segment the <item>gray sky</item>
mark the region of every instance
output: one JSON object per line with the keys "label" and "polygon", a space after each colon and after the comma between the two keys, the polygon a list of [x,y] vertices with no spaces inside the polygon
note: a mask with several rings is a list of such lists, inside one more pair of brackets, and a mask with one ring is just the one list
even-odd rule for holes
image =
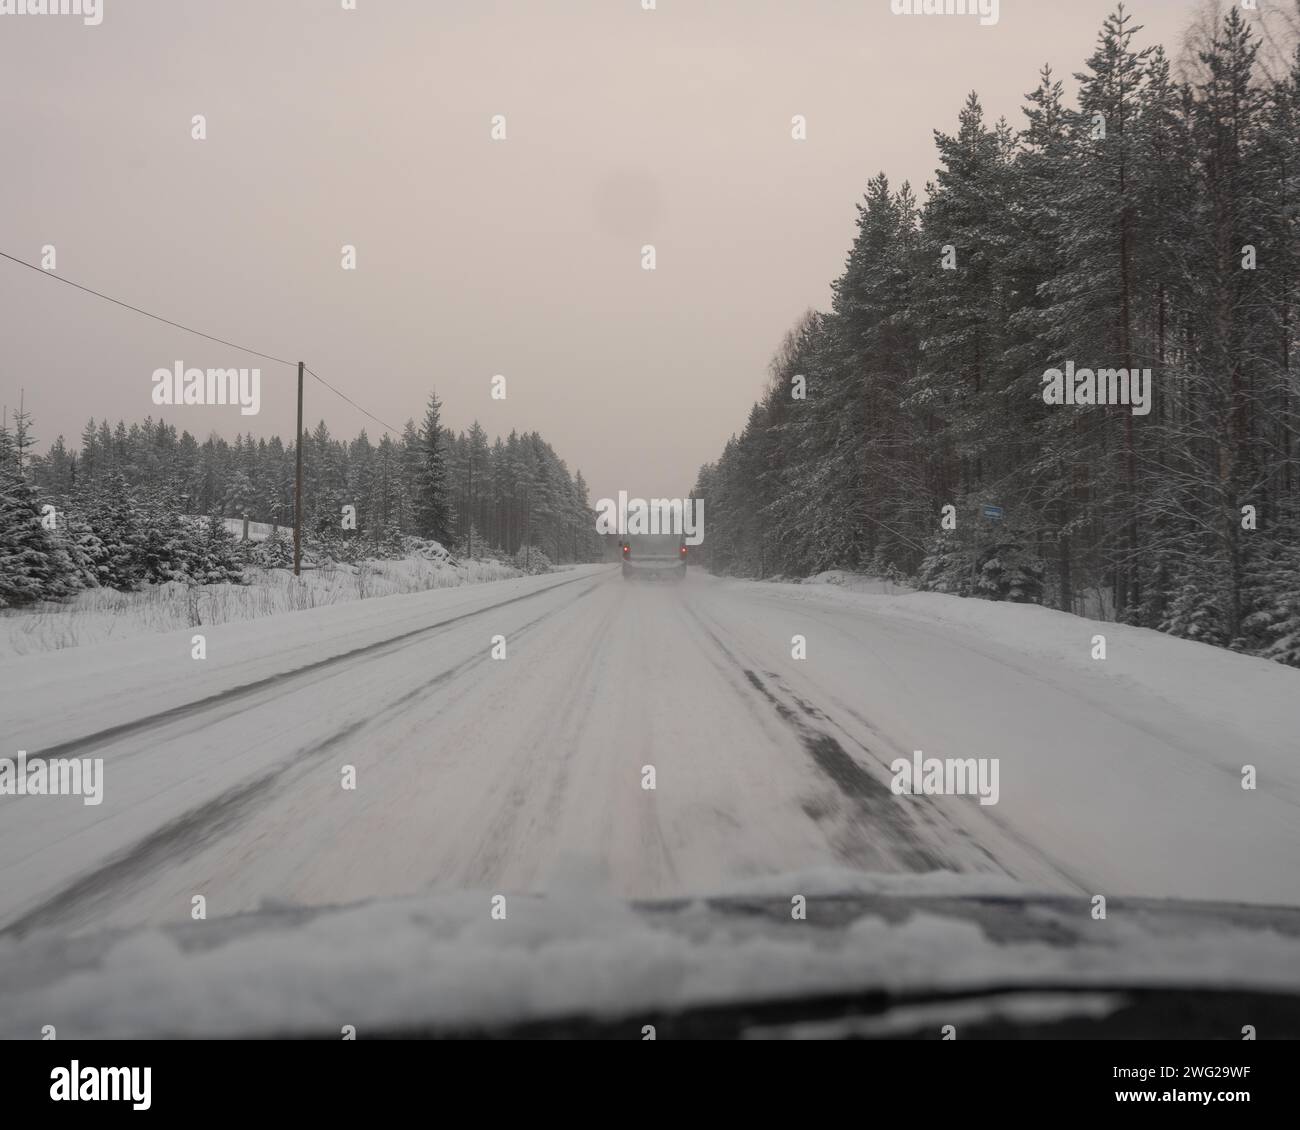
{"label": "gray sky", "polygon": [[[1046,61],[1072,86],[1112,0],[1002,0],[998,25],[982,28],[974,17],[893,16],[888,0],[662,0],[648,13],[637,0],[359,0],[356,12],[333,0],[108,0],[98,28],[71,16],[0,16],[1,140],[0,249],[38,262],[44,243],[57,247],[59,274],[211,333],[306,363],[379,417],[400,426],[437,387],[447,425],[462,429],[476,417],[491,435],[537,428],[589,481],[593,494],[682,494],[744,421],[780,337],[807,306],[825,308],[854,232],[855,203],[877,170],[920,191],[935,169],[932,129],[952,130],[965,92],[978,89],[988,114],[1020,123],[1019,105]],[[42,450],[60,432],[74,442],[86,418],[160,416],[189,431],[293,435],[293,371],[183,334],[0,260],[0,399],[13,407],[23,386]],[[190,366],[262,365],[262,413],[245,418],[234,408],[156,408],[150,374],[179,360]],[[1142,42],[1176,47],[1195,0],[1136,0]],[[324,418],[336,436],[383,430],[309,380],[307,424]],[[808,141],[790,139],[791,115],[807,116]],[[357,246],[358,271],[340,269],[340,247]],[[490,139],[491,115],[507,116],[507,141]],[[207,115],[208,140],[191,140],[192,115]],[[640,269],[643,243],[656,245],[657,271]],[[489,398],[494,373],[507,376],[508,399]]]}

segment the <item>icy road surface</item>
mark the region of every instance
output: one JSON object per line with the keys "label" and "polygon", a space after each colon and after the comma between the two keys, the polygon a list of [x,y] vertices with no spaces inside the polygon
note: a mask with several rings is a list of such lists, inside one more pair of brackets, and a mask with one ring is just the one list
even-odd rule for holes
{"label": "icy road surface", "polygon": [[[277,904],[334,904],[441,889],[530,894],[577,886],[609,895],[647,897],[724,890],[763,876],[819,867],[906,873],[942,870],[1008,877],[1045,891],[1300,903],[1300,672],[1196,644],[1056,613],[931,595],[867,596],[829,588],[720,581],[695,572],[683,585],[628,583],[604,564],[533,578],[368,601],[206,629],[207,659],[191,659],[191,630],[5,661],[0,667],[6,755],[103,758],[104,803],[86,807],[78,797],[0,797],[0,934],[13,938],[39,928],[76,931],[188,920],[194,895],[205,896],[209,919]],[[919,749],[927,756],[1000,758],[1000,803],[982,807],[974,797],[894,797],[888,764]],[[1109,658],[1090,659],[1093,633],[1108,635]],[[1241,789],[1242,765],[1256,765],[1259,788]],[[791,659],[793,635],[807,637],[807,659]],[[356,791],[342,788],[344,766],[355,766]],[[643,789],[643,766],[654,766],[656,789]],[[491,658],[496,635],[505,637],[506,659]]]}

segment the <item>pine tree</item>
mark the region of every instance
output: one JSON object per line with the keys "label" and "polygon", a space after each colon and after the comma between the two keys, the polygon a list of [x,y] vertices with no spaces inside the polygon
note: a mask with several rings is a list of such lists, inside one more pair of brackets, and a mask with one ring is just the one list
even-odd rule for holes
{"label": "pine tree", "polygon": [[[1300,388],[1295,369],[1300,273],[1300,58],[1262,77],[1252,29],[1235,8],[1201,26],[1187,81],[1176,80],[1164,51],[1136,45],[1137,28],[1121,5],[1104,23],[1071,111],[1047,68],[1026,99],[1024,129],[984,124],[976,95],[966,99],[955,135],[936,134],[941,166],[918,224],[907,192],[891,193],[882,174],[868,184],[856,235],[829,314],[817,314],[777,352],[772,382],[715,461],[701,466],[695,488],[710,512],[704,559],[714,570],[752,576],[777,569],[869,568],[890,576],[910,572],[924,588],[1096,611],[1192,638],[1298,663],[1300,565]],[[1119,406],[1072,409],[1043,402],[1041,379],[1072,359],[1079,368],[1152,370],[1150,415]],[[794,404],[780,393],[793,372],[807,378],[808,400]],[[980,504],[1006,504],[1004,524],[979,523]],[[940,507],[952,504],[960,520],[952,532],[937,522]]]}
{"label": "pine tree", "polygon": [[271,534],[254,548],[251,555],[253,563],[267,569],[278,568],[291,568],[293,564],[293,546],[279,526],[274,527]]}
{"label": "pine tree", "polygon": [[182,547],[183,543],[179,528],[180,520],[173,515],[151,507],[142,517],[137,563],[142,575],[142,580],[149,583],[160,583],[183,580],[188,574],[188,556]]}
{"label": "pine tree", "polygon": [[93,539],[86,542],[94,571],[100,585],[124,591],[134,591],[144,579],[145,567],[141,548],[145,537],[143,519],[138,501],[130,492],[123,475],[114,471],[106,475],[100,488],[89,501],[84,516]]}
{"label": "pine tree", "polygon": [[476,419],[466,438],[465,448],[466,466],[466,508],[469,531],[466,549],[467,554],[473,556],[475,543],[481,551],[486,548],[479,530],[486,516],[486,510],[481,501],[489,494],[485,487],[490,478],[490,460],[491,456],[486,433]]}
{"label": "pine tree", "polygon": [[77,587],[76,570],[67,553],[42,523],[42,510],[31,488],[11,466],[0,469],[0,607],[19,606],[45,600],[57,600],[70,594]]}
{"label": "pine tree", "polygon": [[21,407],[12,413],[14,422],[13,437],[13,455],[17,472],[21,477],[27,473],[31,449],[35,443],[35,439],[31,432],[31,415]]}
{"label": "pine tree", "polygon": [[199,584],[215,584],[227,582],[239,582],[242,578],[242,569],[238,558],[237,545],[233,534],[219,516],[211,515],[202,525],[190,574],[191,578]]}
{"label": "pine tree", "polygon": [[400,485],[398,495],[399,506],[398,523],[400,528],[414,532],[417,526],[416,500],[419,492],[419,481],[422,458],[420,436],[413,419],[408,419],[404,426],[399,449],[399,465]]}
{"label": "pine tree", "polygon": [[421,536],[435,540],[446,546],[452,544],[451,512],[449,501],[449,480],[444,436],[440,421],[441,405],[436,395],[431,392],[419,438],[420,461],[415,484],[415,528]]}
{"label": "pine tree", "polygon": [[65,516],[65,524],[58,532],[61,540],[61,544],[68,556],[75,574],[75,582],[78,588],[99,587],[107,582],[101,575],[100,564],[106,556],[103,545],[80,513],[75,511],[68,511]]}
{"label": "pine tree", "polygon": [[4,415],[0,413],[0,474],[8,473],[17,476],[19,473],[13,436],[9,429]]}

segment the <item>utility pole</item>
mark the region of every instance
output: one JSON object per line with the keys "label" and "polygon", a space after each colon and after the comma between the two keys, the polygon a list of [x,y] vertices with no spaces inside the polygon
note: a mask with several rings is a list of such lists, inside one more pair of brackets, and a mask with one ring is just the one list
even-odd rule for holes
{"label": "utility pole", "polygon": [[298,368],[297,409],[297,433],[295,445],[296,455],[295,499],[294,512],[294,576],[300,576],[301,548],[302,489],[303,459],[303,399],[304,363],[299,361]]}

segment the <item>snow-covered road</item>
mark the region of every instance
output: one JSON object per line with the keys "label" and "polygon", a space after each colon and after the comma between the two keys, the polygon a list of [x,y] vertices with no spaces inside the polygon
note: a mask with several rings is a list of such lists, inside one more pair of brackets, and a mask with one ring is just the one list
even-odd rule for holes
{"label": "snow-covered road", "polygon": [[[212,918],[272,903],[331,904],[438,889],[541,891],[576,886],[641,897],[724,889],[750,878],[830,865],[883,872],[949,870],[1011,876],[1041,890],[1300,903],[1300,781],[1294,744],[1300,731],[1300,674],[1273,664],[1109,624],[1111,660],[1089,660],[1090,622],[1060,614],[928,596],[867,597],[816,586],[756,585],[693,574],[683,585],[624,583],[616,566],[588,566],[544,577],[388,598],[205,630],[208,659],[191,659],[191,631],[5,662],[6,754],[104,758],[105,799],[96,807],[69,797],[0,797],[0,931],[12,936],[45,926],[74,931],[188,919],[197,894]],[[928,756],[1000,759],[1000,801],[983,807],[972,797],[894,797],[888,763],[919,748]],[[1241,789],[1242,764],[1259,766],[1259,789]],[[806,637],[807,659],[792,659],[792,636]],[[506,658],[492,658],[494,636],[505,637]],[[356,789],[343,788],[345,766],[355,767]]]}

